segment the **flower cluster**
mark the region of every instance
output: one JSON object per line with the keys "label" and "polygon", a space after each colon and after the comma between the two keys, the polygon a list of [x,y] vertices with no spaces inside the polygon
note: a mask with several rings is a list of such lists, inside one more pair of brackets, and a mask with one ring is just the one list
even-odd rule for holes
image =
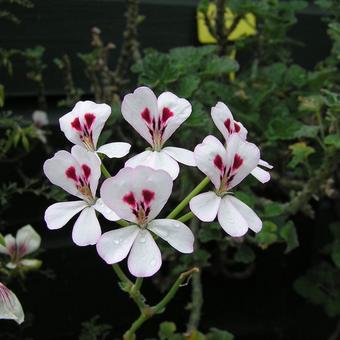
{"label": "flower cluster", "polygon": [[[136,277],[149,277],[159,270],[162,262],[161,253],[154,239],[154,235],[164,240],[174,248],[183,253],[193,253],[194,235],[186,225],[178,220],[167,218],[156,218],[170,197],[173,187],[173,182],[178,176],[180,170],[178,162],[193,167],[198,167],[211,181],[216,189],[198,195],[190,200],[190,209],[201,221],[210,222],[217,218],[222,228],[230,235],[236,237],[244,235],[248,229],[259,232],[262,226],[261,220],[249,207],[231,194],[230,190],[238,184],[250,173],[263,183],[270,179],[269,172],[259,167],[272,168],[268,163],[260,159],[260,152],[257,146],[247,141],[247,131],[241,123],[235,121],[227,106],[219,102],[211,111],[212,119],[224,137],[226,143],[222,144],[215,136],[208,136],[192,151],[177,147],[163,145],[190,115],[192,110],[191,105],[188,101],[169,92],[164,92],[157,98],[150,88],[140,87],[124,97],[121,108],[124,119],[150,144],[151,148],[127,160],[124,167],[115,176],[108,178],[102,183],[98,195],[97,190],[101,175],[101,169],[105,169],[101,159],[105,155],[111,158],[121,158],[129,153],[130,145],[122,142],[114,142],[97,147],[99,136],[111,112],[109,105],[85,101],[78,102],[73,110],[60,118],[60,127],[68,140],[75,144],[70,151],[59,151],[44,164],[44,172],[51,182],[80,199],[75,201],[55,203],[46,210],[45,218],[48,228],[55,229],[63,227],[73,216],[80,213],[73,227],[72,239],[79,246],[96,245],[98,254],[109,264],[117,263],[128,257],[128,269]],[[103,234],[97,217],[98,212],[111,221],[116,221],[125,226],[114,229]]]}

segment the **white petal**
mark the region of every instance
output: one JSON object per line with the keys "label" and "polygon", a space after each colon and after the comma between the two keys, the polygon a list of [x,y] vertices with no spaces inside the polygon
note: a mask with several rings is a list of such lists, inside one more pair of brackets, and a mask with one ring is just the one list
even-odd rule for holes
{"label": "white petal", "polygon": [[[238,133],[245,140],[247,136],[247,131],[241,123],[235,121],[231,112],[227,106],[223,102],[218,102],[211,110],[211,115],[214,122],[219,131],[220,131],[226,140],[227,140],[231,133]],[[227,125],[229,128],[228,130]]]}
{"label": "white petal", "polygon": [[112,210],[106,205],[104,203],[101,198],[98,198],[94,206],[93,204],[93,207],[99,212],[107,219],[111,221],[116,221],[120,219],[120,217]]}
{"label": "white petal", "polygon": [[117,175],[104,181],[104,182],[101,188],[101,197],[104,203],[111,209],[115,211],[118,216],[132,222],[137,222],[136,217],[132,211],[133,208],[123,199],[128,195],[132,194],[136,202],[144,201],[142,192],[145,190],[152,192],[154,197],[150,203],[149,221],[150,220],[157,216],[167,201],[171,193],[173,184],[171,177],[165,171],[159,170],[155,170],[149,167],[139,166],[135,168],[124,168],[119,171]]}
{"label": "white petal", "polygon": [[24,320],[24,313],[20,302],[15,294],[4,285],[0,282],[0,319],[8,319],[13,320],[19,324],[21,324]]}
{"label": "white petal", "polygon": [[163,141],[165,142],[175,131],[190,115],[192,110],[191,104],[185,99],[177,97],[176,95],[170,92],[163,92],[158,98],[158,111],[160,116],[165,108],[169,109],[174,115],[167,120],[166,127],[163,134]]}
{"label": "white petal", "polygon": [[101,235],[101,229],[100,225],[96,216],[95,209],[92,207],[88,207],[83,210],[78,218],[75,223],[72,232],[72,238],[75,244],[79,246],[83,246],[92,245],[96,244],[98,240]]}
{"label": "white petal", "polygon": [[230,195],[224,197],[221,201],[220,207],[218,213],[218,220],[221,226],[225,231],[225,232],[234,237],[240,237],[244,235],[248,230],[248,223],[241,214],[236,208],[233,204],[233,202]]}
{"label": "white petal", "polygon": [[193,251],[194,236],[191,230],[183,223],[179,221],[171,219],[158,219],[150,221],[147,228],[166,241],[173,247],[179,251],[183,253],[192,253]]}
{"label": "white petal", "polygon": [[47,113],[44,111],[39,110],[35,110],[32,115],[32,119],[34,124],[39,128],[43,127],[49,124]]}
{"label": "white petal", "polygon": [[96,147],[97,141],[106,121],[111,113],[111,108],[106,104],[97,104],[91,101],[78,101],[72,111],[66,114],[59,119],[60,127],[64,133],[67,139],[73,143],[78,145],[83,146],[83,142],[80,138],[79,133],[73,128],[71,124],[75,118],[79,118],[81,125],[84,126],[85,122],[85,116],[88,112],[92,114],[96,117],[91,128],[92,134],[92,140],[95,148]]}
{"label": "white petal", "polygon": [[194,154],[195,160],[198,168],[209,177],[212,182],[217,189],[220,187],[221,179],[221,172],[219,168],[215,165],[215,161],[216,157],[220,157],[225,166],[227,162],[226,151],[224,147],[220,141],[215,137],[210,135],[205,138],[201,144],[199,144],[195,147]]}
{"label": "white petal", "polygon": [[45,220],[48,228],[53,230],[54,229],[58,229],[62,227],[74,216],[86,207],[87,207],[87,203],[83,201],[73,201],[69,202],[62,202],[56,203],[47,208],[45,215]]}
{"label": "white petal", "polygon": [[202,221],[207,222],[211,222],[216,218],[221,201],[221,197],[217,196],[214,192],[210,191],[205,193],[200,194],[192,198],[189,203],[191,211]]}
{"label": "white petal", "polygon": [[33,252],[37,250],[40,246],[41,242],[41,238],[39,234],[29,225],[27,225],[19,229],[16,235],[16,241],[18,256],[20,258]]}
{"label": "white petal", "polygon": [[151,276],[157,272],[160,268],[162,263],[161,253],[151,234],[146,230],[141,230],[138,234],[134,242],[128,258],[128,267],[131,274],[137,277],[147,277]]}
{"label": "white petal", "polygon": [[265,183],[269,181],[271,177],[269,172],[264,170],[261,168],[257,166],[254,170],[251,171],[251,174],[262,183]]}
{"label": "white petal", "polygon": [[231,196],[227,199],[232,202],[233,205],[247,222],[249,228],[255,232],[259,232],[262,228],[262,222],[260,219],[253,210],[244,203],[235,197]]}
{"label": "white petal", "polygon": [[273,167],[272,165],[265,161],[260,159],[258,163],[258,165],[260,165],[269,169],[272,169]]}
{"label": "white petal", "polygon": [[133,225],[110,231],[103,234],[99,239],[96,246],[99,255],[105,262],[109,264],[113,264],[119,262],[125,258],[128,254],[136,237],[139,232],[139,227]]}
{"label": "white petal", "polygon": [[130,167],[134,168],[141,165],[149,167],[156,170],[164,170],[170,175],[173,180],[176,179],[179,173],[179,167],[178,163],[163,150],[159,151],[161,152],[155,151],[145,151],[129,159],[125,164],[126,167]]}
{"label": "white petal", "polygon": [[72,166],[75,167],[77,172],[80,172],[79,166],[76,162],[73,156],[69,152],[65,151],[58,151],[52,158],[45,161],[43,168],[45,174],[50,181],[54,184],[60,187],[69,193],[78,197],[83,198],[85,197],[77,191],[79,190],[76,187],[75,182],[66,176],[65,171]]}
{"label": "white petal", "polygon": [[42,263],[42,261],[37,259],[23,259],[19,262],[20,266],[21,266],[27,267],[25,268],[29,269],[39,269],[41,267]]}
{"label": "white petal", "polygon": [[[87,165],[91,170],[91,172],[89,178],[90,186],[93,197],[95,197],[98,184],[101,175],[101,171],[100,166],[101,166],[101,162],[99,158],[96,154],[85,149],[77,145],[76,145],[71,148],[71,153],[74,158],[78,163],[80,168],[84,165]],[[83,170],[78,170],[82,172],[83,174]]]}
{"label": "white petal", "polygon": [[157,99],[155,95],[152,90],[147,87],[139,87],[132,93],[126,95],[123,100],[121,107],[122,114],[124,118],[150,145],[153,145],[152,137],[150,133],[147,125],[145,121],[142,117],[142,113],[147,109],[149,112],[151,118],[155,117],[158,118]]}
{"label": "white petal", "polygon": [[176,161],[189,166],[196,166],[196,164],[193,152],[182,148],[174,147],[166,147],[161,150],[169,155],[176,160]]}
{"label": "white petal", "polygon": [[237,134],[233,133],[228,139],[226,143],[227,145],[226,149],[227,151],[227,162],[230,167],[233,163],[236,155],[237,155],[242,159],[242,163],[238,169],[235,172],[232,179],[228,182],[228,188],[229,190],[235,186],[239,183],[253,170],[254,170],[258,163],[260,158],[260,152],[258,148],[255,144],[247,142],[241,137]]}
{"label": "white petal", "polygon": [[0,245],[0,253],[10,255],[14,255],[16,252],[16,241],[14,237],[10,234],[8,234],[4,237],[5,245],[6,246]]}
{"label": "white petal", "polygon": [[119,142],[114,142],[103,145],[97,149],[97,152],[104,154],[108,157],[111,158],[121,158],[125,156],[129,153],[131,146],[129,143]]}

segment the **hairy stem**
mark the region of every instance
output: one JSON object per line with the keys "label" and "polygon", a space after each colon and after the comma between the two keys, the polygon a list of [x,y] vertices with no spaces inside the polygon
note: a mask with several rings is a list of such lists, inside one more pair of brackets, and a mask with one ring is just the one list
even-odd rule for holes
{"label": "hairy stem", "polygon": [[206,177],[185,197],[179,205],[175,207],[175,209],[165,218],[172,219],[176,218],[181,211],[186,207],[191,199],[202,191],[207,185],[210,181],[211,180],[207,177]]}
{"label": "hairy stem", "polygon": [[140,316],[134,321],[129,330],[126,331],[123,337],[124,340],[131,340],[135,339],[135,334],[138,329],[150,318],[156,314],[162,313],[165,309],[168,303],[170,302],[184,282],[190,278],[194,273],[198,273],[199,269],[196,267],[180,274],[179,276],[168,292],[159,303],[152,307],[147,307],[142,310]]}

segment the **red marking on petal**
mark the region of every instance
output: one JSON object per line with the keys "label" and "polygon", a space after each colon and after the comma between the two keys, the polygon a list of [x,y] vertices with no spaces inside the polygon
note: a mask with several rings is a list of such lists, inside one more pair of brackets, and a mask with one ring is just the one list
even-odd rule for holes
{"label": "red marking on petal", "polygon": [[73,180],[77,182],[78,180],[76,173],[76,170],[74,166],[72,166],[68,168],[65,172],[65,173],[68,178]]}
{"label": "red marking on petal", "polygon": [[240,128],[239,124],[235,122],[234,124],[234,128],[237,133],[239,132],[241,128]]}
{"label": "red marking on petal", "polygon": [[223,166],[223,161],[220,155],[216,155],[214,159],[214,165],[221,171],[223,171],[224,165]]}
{"label": "red marking on petal", "polygon": [[26,255],[26,253],[28,249],[26,244],[21,244],[18,249],[17,252],[19,257],[22,257],[25,253]]}
{"label": "red marking on petal", "polygon": [[142,192],[142,194],[144,201],[146,205],[149,205],[152,200],[154,199],[155,195],[155,193],[149,190],[145,189]]}
{"label": "red marking on petal", "polygon": [[92,125],[96,118],[96,116],[94,114],[90,113],[85,113],[84,117],[86,124],[86,126],[90,129]]}
{"label": "red marking on petal", "polygon": [[235,154],[234,158],[233,167],[232,165],[233,170],[235,170],[239,168],[242,164],[243,163],[243,159],[237,154]]}
{"label": "red marking on petal", "polygon": [[91,168],[86,164],[82,164],[82,166],[81,166],[85,177],[86,179],[87,180],[88,180],[90,175],[91,175]]}
{"label": "red marking on petal", "polygon": [[228,132],[231,133],[231,122],[229,118],[224,122],[224,124]]}
{"label": "red marking on petal", "polygon": [[175,115],[174,114],[169,108],[165,107],[164,106],[162,113],[162,123],[165,124],[169,118],[170,118]]}
{"label": "red marking on petal", "polygon": [[133,193],[131,192],[129,193],[124,196],[123,197],[123,201],[131,206],[135,207],[134,206],[136,205],[136,201]]}
{"label": "red marking on petal", "polygon": [[141,116],[145,122],[146,121],[149,124],[151,124],[151,120],[152,122],[150,112],[148,108],[145,108],[143,112],[142,111]]}
{"label": "red marking on petal", "polygon": [[71,122],[71,126],[75,129],[79,131],[82,131],[82,129],[79,118],[77,117]]}

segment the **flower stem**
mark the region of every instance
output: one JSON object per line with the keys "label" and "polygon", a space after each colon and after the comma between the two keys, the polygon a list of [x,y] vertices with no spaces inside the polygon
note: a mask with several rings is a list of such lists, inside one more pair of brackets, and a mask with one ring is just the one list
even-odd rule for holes
{"label": "flower stem", "polygon": [[174,219],[187,205],[191,199],[202,191],[207,185],[210,181],[211,180],[207,177],[205,177],[180,203],[166,218],[170,219]]}
{"label": "flower stem", "polygon": [[126,331],[123,337],[124,340],[134,340],[136,331],[143,325],[145,321],[146,321],[154,315],[162,313],[165,309],[167,305],[172,299],[175,295],[178,289],[183,285],[184,281],[188,279],[192,274],[200,272],[198,271],[200,270],[196,267],[180,274],[179,276],[168,292],[159,303],[152,307],[147,307],[141,310],[140,316],[134,321],[129,330]]}
{"label": "flower stem", "polygon": [[184,223],[185,222],[191,219],[194,215],[191,211],[187,213],[177,219],[179,221]]}

